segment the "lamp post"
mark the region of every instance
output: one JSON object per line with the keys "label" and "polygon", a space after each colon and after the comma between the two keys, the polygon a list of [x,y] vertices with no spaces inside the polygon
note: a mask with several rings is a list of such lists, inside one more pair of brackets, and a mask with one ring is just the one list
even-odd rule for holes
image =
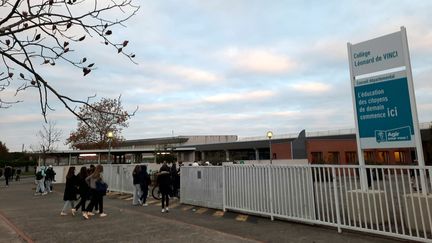
{"label": "lamp post", "polygon": [[273,158],[272,153],[272,149],[271,140],[273,136],[273,132],[272,131],[268,131],[267,133],[267,137],[269,140],[269,146],[270,160],[270,164],[272,164],[272,156]]}
{"label": "lamp post", "polygon": [[111,163],[111,144],[113,136],[114,136],[112,131],[109,131],[107,134],[107,136],[109,141],[109,145],[108,158],[108,163],[112,164]]}

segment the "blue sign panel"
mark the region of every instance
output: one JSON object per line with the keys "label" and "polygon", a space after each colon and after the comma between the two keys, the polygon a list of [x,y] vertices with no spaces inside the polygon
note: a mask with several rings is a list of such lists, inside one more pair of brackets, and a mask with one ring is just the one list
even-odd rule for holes
{"label": "blue sign panel", "polygon": [[414,138],[414,132],[409,94],[408,89],[408,82],[406,77],[398,77],[394,74],[389,74],[385,76],[375,77],[357,81],[357,86],[354,87],[356,107],[360,141],[363,148],[409,147],[414,145],[413,136]]}

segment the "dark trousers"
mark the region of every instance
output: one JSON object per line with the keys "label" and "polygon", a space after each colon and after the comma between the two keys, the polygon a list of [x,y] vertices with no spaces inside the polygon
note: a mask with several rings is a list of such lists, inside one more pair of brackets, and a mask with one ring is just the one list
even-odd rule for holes
{"label": "dark trousers", "polygon": [[168,193],[162,193],[162,208],[169,207],[169,198]]}
{"label": "dark trousers", "polygon": [[6,186],[10,185],[9,184],[9,176],[5,176]]}
{"label": "dark trousers", "polygon": [[91,189],[91,196],[92,194],[91,200],[88,206],[86,211],[88,212],[92,212],[94,207],[98,206],[99,212],[99,213],[103,213],[103,195],[95,190],[96,189]]}
{"label": "dark trousers", "polygon": [[141,186],[142,194],[140,199],[144,205],[146,202],[146,201],[148,194],[148,187],[146,186]]}
{"label": "dark trousers", "polygon": [[79,203],[75,206],[75,209],[78,210],[81,205],[81,211],[84,212],[86,211],[85,205],[87,200],[87,194],[82,194],[84,195],[80,195],[81,198]]}

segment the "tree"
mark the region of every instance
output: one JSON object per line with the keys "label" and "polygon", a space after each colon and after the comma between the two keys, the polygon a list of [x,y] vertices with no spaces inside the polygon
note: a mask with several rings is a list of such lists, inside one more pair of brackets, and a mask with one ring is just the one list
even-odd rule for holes
{"label": "tree", "polygon": [[6,145],[4,142],[3,144],[0,140],[0,160],[5,160],[7,159],[9,154],[9,150]]}
{"label": "tree", "polygon": [[45,164],[46,160],[46,154],[53,151],[57,148],[57,144],[60,140],[61,139],[62,131],[56,128],[56,123],[52,121],[48,121],[47,125],[43,125],[43,129],[38,131],[37,135],[40,139],[39,144],[35,150],[41,152],[42,154],[43,163]]}
{"label": "tree", "polygon": [[43,153],[50,152],[54,151],[57,147],[56,143],[60,141],[62,133],[62,131],[56,128],[56,122],[50,121],[49,120],[47,126],[43,124],[43,129],[38,131],[37,135],[40,139],[39,144],[39,150]]}
{"label": "tree", "polygon": [[123,109],[121,101],[121,97],[117,98],[118,99],[103,98],[98,102],[91,104],[91,106],[104,112],[95,112],[88,106],[84,106],[80,107],[79,116],[86,118],[86,123],[78,118],[78,126],[77,130],[72,132],[67,140],[66,144],[68,144],[75,149],[98,149],[107,148],[110,141],[108,137],[108,132],[113,132],[112,145],[114,146],[124,139],[121,136],[122,129],[128,127],[128,121],[131,116],[128,112]]}
{"label": "tree", "polygon": [[[31,0],[1,0],[0,6],[0,92],[16,86],[16,93],[32,88],[38,89],[40,107],[45,120],[50,107],[48,98],[52,95],[58,99],[67,109],[84,122],[86,117],[81,117],[75,110],[75,106],[83,105],[97,112],[102,112],[89,104],[90,97],[85,101],[79,100],[66,96],[53,85],[54,83],[44,78],[40,70],[41,65],[53,67],[59,62],[71,65],[82,71],[84,76],[88,75],[95,68],[94,63],[89,63],[88,57],[83,56],[77,59],[77,54],[71,54],[80,42],[88,41],[91,37],[100,39],[103,44],[114,47],[116,52],[124,55],[132,61],[134,54],[125,52],[125,48],[130,41],[126,40],[116,43],[111,40],[114,26],[121,26],[138,11],[139,7],[132,4],[132,0],[41,0],[37,1]],[[0,108],[9,108],[12,104],[21,101],[7,101],[0,97]]]}

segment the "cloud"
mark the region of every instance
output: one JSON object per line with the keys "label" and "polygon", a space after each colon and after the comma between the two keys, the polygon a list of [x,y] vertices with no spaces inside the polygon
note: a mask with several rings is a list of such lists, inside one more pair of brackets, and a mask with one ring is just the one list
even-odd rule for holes
{"label": "cloud", "polygon": [[223,51],[222,57],[226,59],[236,70],[255,73],[274,74],[287,73],[292,71],[299,66],[297,63],[284,55],[278,54],[266,49],[247,49],[229,48]]}
{"label": "cloud", "polygon": [[232,102],[249,101],[253,101],[262,100],[270,97],[274,95],[274,92],[270,91],[250,91],[252,92],[232,93],[225,93],[209,96],[204,98],[204,101],[211,103],[228,103]]}
{"label": "cloud", "polygon": [[317,93],[328,92],[330,89],[331,91],[331,86],[327,84],[318,82],[303,82],[305,83],[300,83],[292,84],[291,86],[296,92],[311,93]]}

